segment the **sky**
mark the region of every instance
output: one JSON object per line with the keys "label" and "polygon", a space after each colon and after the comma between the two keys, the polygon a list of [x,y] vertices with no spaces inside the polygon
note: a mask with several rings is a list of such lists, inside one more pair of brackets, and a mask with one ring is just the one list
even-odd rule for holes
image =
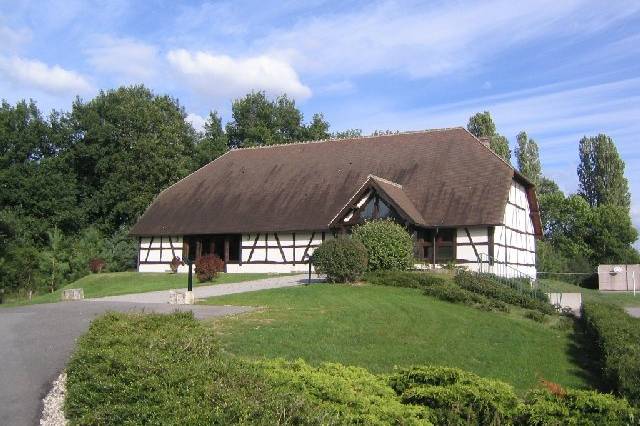
{"label": "sky", "polygon": [[524,130],[539,143],[544,174],[556,180],[565,193],[577,191],[577,144],[582,136],[605,133],[614,139],[625,163],[632,194],[632,214],[635,225],[640,228],[640,23],[640,1],[537,0],[443,1],[246,1],[186,2],[153,0],[67,1],[0,0],[0,97],[12,103],[33,97],[43,111],[69,110],[76,95],[88,100],[100,90],[141,82],[160,94],[168,94],[178,99],[197,129],[211,110],[219,111],[225,121],[230,118],[231,101],[253,90],[262,90],[272,97],[284,93],[294,98],[308,120],[316,112],[323,112],[333,131],[359,127],[365,134],[377,130],[416,130],[466,125],[469,116],[478,111],[490,110],[499,131],[509,138],[513,150],[517,133]]}

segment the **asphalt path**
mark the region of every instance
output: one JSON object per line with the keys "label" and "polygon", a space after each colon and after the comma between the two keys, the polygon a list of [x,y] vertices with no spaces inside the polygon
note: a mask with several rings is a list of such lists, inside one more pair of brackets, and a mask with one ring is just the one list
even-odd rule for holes
{"label": "asphalt path", "polygon": [[42,408],[42,400],[48,391],[52,383],[65,366],[74,348],[76,339],[86,331],[91,321],[96,317],[109,311],[130,312],[148,312],[169,313],[178,310],[191,310],[197,318],[209,318],[245,312],[252,308],[232,306],[211,306],[134,303],[107,301],[94,302],[90,301],[75,301],[6,308],[0,308],[0,425],[18,426],[39,424]]}

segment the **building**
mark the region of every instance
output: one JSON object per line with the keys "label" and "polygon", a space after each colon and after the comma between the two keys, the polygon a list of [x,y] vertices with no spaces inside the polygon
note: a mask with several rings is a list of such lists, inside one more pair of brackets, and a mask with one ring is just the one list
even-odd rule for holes
{"label": "building", "polygon": [[348,232],[353,225],[374,218],[391,218],[405,225],[414,237],[416,260],[424,265],[455,263],[510,276],[526,275],[535,278],[535,238],[541,236],[541,224],[534,186],[508,164],[490,150],[486,141],[481,141],[463,128],[451,128],[340,140],[333,140],[232,150],[161,192],[130,231],[139,239],[138,271],[167,271],[173,256],[194,259],[204,254],[215,253],[225,260],[227,272],[286,272],[307,270],[309,257],[323,240]]}

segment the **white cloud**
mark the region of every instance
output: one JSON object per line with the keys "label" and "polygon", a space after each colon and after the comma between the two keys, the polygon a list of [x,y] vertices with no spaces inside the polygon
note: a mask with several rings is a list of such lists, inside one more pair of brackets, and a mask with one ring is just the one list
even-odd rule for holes
{"label": "white cloud", "polygon": [[494,0],[482,2],[470,1],[442,2],[418,2],[386,1],[349,11],[344,10],[311,18],[306,16],[291,28],[278,28],[257,43],[255,47],[290,61],[299,71],[316,75],[357,75],[379,72],[397,73],[416,78],[431,77],[455,72],[473,70],[482,66],[507,49],[535,41],[547,41],[551,47],[561,36],[585,37],[607,27],[612,23],[638,12],[640,3],[619,2],[593,3],[588,4],[587,0],[570,0],[566,1],[546,0],[527,1]]}
{"label": "white cloud", "polygon": [[138,82],[149,79],[156,73],[158,66],[157,47],[136,40],[124,38],[115,38],[108,36],[102,36],[97,39],[94,46],[86,50],[89,62],[97,71],[116,74],[128,80],[132,80]]}
{"label": "white cloud", "polygon": [[187,122],[191,123],[195,130],[199,131],[203,131],[206,120],[201,116],[195,113],[189,113],[186,118]]}
{"label": "white cloud", "polygon": [[311,90],[301,82],[296,72],[287,62],[268,55],[263,55],[240,58],[235,58],[225,55],[217,55],[201,51],[193,52],[182,49],[168,51],[167,59],[175,70],[184,81],[201,94],[219,97],[229,97],[242,95],[252,90],[264,91],[272,95],[284,93],[298,99],[304,99],[311,96]]}
{"label": "white cloud", "polygon": [[14,51],[20,46],[28,41],[31,37],[31,32],[24,28],[18,30],[11,28],[7,26],[0,25],[0,51]]}
{"label": "white cloud", "polygon": [[0,57],[0,73],[15,84],[23,86],[30,89],[38,89],[51,94],[78,94],[88,92],[92,90],[92,86],[85,77],[75,71],[67,70],[57,65],[50,66],[37,60],[26,59],[14,56],[12,57]]}

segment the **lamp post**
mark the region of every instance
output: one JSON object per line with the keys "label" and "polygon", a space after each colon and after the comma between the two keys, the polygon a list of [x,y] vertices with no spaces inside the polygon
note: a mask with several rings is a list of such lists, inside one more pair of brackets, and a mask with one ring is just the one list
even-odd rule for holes
{"label": "lamp post", "polygon": [[192,274],[192,267],[193,263],[191,259],[187,256],[186,263],[187,261],[188,269],[188,291],[191,292],[192,290],[193,285]]}

